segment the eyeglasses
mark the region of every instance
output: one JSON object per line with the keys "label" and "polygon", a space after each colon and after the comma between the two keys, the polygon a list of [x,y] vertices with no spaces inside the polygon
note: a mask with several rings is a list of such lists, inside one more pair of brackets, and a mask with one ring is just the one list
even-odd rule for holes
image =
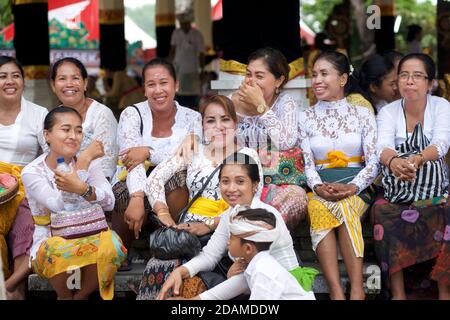
{"label": "eyeglasses", "polygon": [[413,82],[419,82],[428,79],[429,77],[422,73],[413,73],[411,74],[407,72],[401,72],[398,76],[399,81],[403,82],[407,82],[411,76]]}

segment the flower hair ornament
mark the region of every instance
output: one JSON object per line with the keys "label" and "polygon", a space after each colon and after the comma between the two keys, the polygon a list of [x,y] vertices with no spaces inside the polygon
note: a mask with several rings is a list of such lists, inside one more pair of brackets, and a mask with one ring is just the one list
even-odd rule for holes
{"label": "flower hair ornament", "polygon": [[354,69],[353,65],[350,64],[349,67],[350,72],[349,73],[350,76],[353,75]]}

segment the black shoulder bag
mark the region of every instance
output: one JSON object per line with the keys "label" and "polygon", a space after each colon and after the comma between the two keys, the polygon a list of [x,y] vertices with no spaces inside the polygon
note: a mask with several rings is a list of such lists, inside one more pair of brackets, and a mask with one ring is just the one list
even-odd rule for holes
{"label": "black shoulder bag", "polygon": [[[150,214],[149,218],[161,226],[161,227],[151,234],[149,244],[151,256],[163,260],[168,260],[180,258],[184,258],[189,259],[197,255],[200,251],[204,242],[209,240],[210,234],[203,236],[200,238],[185,230],[180,230],[173,227],[167,227],[160,221],[156,215]],[[192,204],[199,198],[210,181],[220,168],[220,164],[210,175],[203,184],[202,187],[190,201],[182,210],[179,218],[179,222],[182,221]]]}

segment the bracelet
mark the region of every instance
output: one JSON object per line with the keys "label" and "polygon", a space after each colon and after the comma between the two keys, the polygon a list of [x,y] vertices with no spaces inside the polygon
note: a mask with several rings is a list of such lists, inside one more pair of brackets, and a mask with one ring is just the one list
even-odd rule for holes
{"label": "bracelet", "polygon": [[131,198],[142,198],[142,200],[145,196],[142,194],[137,194],[135,193],[131,195]]}
{"label": "bracelet", "polygon": [[84,193],[80,195],[82,198],[87,199],[93,194],[93,187],[91,185],[87,184],[87,189]]}
{"label": "bracelet", "polygon": [[421,161],[420,166],[422,166],[425,162],[424,155],[421,153],[417,153],[416,155],[421,157]]}
{"label": "bracelet", "polygon": [[159,213],[155,214],[157,215],[157,217],[165,216],[166,215],[170,215],[170,212],[168,211],[166,212],[165,210],[163,213]]}
{"label": "bracelet", "polygon": [[359,194],[360,190],[359,186],[357,186],[357,185],[353,183],[349,183],[349,185],[352,185],[356,187],[356,193],[354,194]]}
{"label": "bracelet", "polygon": [[394,155],[396,156],[393,156],[389,159],[388,164],[387,166],[390,171],[392,171],[390,167],[391,166],[391,162],[396,158],[400,158],[400,156],[398,155]]}
{"label": "bracelet", "polygon": [[315,184],[317,185],[313,186],[313,192],[317,194],[316,189],[321,186],[323,186],[323,184]]}

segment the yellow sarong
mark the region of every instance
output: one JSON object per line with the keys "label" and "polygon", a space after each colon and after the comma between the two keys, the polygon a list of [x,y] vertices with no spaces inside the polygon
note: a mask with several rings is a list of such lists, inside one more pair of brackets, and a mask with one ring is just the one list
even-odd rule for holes
{"label": "yellow sarong", "polygon": [[82,268],[89,265],[96,264],[97,268],[98,284],[101,297],[105,300],[112,300],[114,293],[114,277],[117,270],[126,257],[127,251],[118,235],[114,231],[108,230],[94,235],[73,239],[66,239],[59,237],[52,237],[44,241],[40,246],[37,252],[36,257],[32,262],[32,266],[35,272],[42,277],[49,279],[61,273],[78,268]]}
{"label": "yellow sarong", "polygon": [[9,232],[15,220],[16,215],[18,207],[25,195],[24,187],[21,181],[21,171],[24,167],[2,162],[0,162],[0,173],[8,173],[14,176],[18,179],[19,185],[19,190],[15,198],[6,203],[0,205],[0,250],[3,263],[3,270],[5,278],[8,278],[10,274],[8,258],[8,250],[6,240],[5,238]]}
{"label": "yellow sarong", "polygon": [[[327,233],[333,229],[338,227],[344,223],[348,232],[356,257],[363,257],[364,253],[364,244],[360,219],[369,206],[359,196],[354,195],[338,201],[328,201],[310,192],[309,191],[308,213],[311,225],[311,234],[314,250]],[[314,164],[326,164],[326,168],[339,168],[348,167],[349,162],[363,162],[363,158],[359,156],[352,157],[348,157],[344,152],[335,150],[327,153],[327,160],[316,160]]]}
{"label": "yellow sarong", "polygon": [[188,211],[190,213],[210,218],[218,216],[227,209],[229,205],[222,199],[218,200],[214,200],[202,197],[199,197],[191,206]]}

